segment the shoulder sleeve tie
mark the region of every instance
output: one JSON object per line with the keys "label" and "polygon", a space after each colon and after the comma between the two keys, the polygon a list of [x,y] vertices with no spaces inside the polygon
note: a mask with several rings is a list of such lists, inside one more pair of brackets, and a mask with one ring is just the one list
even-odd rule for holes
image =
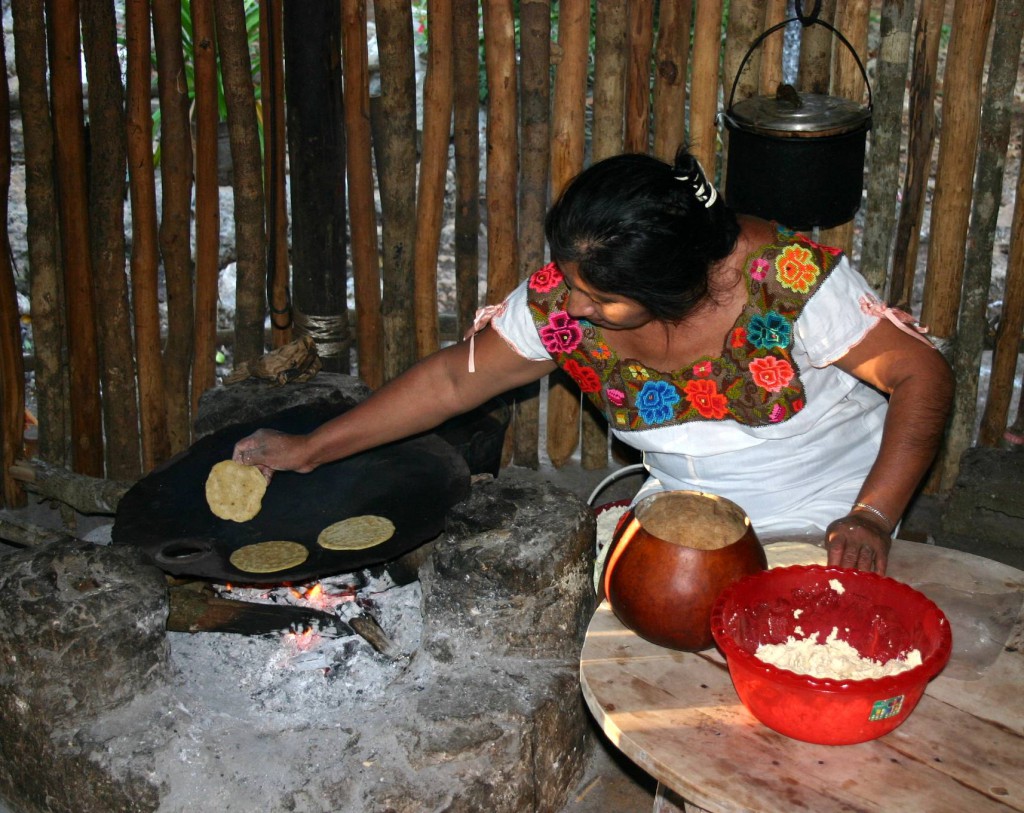
{"label": "shoulder sleeve tie", "polygon": [[902,331],[934,348],[933,344],[924,334],[928,333],[928,328],[922,325],[910,314],[900,309],[890,307],[882,303],[873,297],[865,294],[861,296],[859,301],[862,312],[869,315],[886,319]]}
{"label": "shoulder sleeve tie", "polygon": [[468,370],[471,374],[476,372],[475,363],[475,335],[488,325],[493,318],[503,313],[507,306],[505,301],[495,305],[488,305],[478,309],[475,314],[473,324],[462,339],[469,340]]}

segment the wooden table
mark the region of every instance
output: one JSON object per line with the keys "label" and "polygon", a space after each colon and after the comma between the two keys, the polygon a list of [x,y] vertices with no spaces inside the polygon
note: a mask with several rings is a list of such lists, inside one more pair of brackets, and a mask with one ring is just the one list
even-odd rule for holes
{"label": "wooden table", "polygon": [[586,702],[605,733],[620,750],[660,782],[657,809],[672,809],[668,797],[708,811],[763,811],[767,813],[846,811],[942,812],[1024,811],[1024,571],[955,550],[897,540],[892,551],[888,574],[925,592],[948,614],[954,635],[954,653],[945,671],[931,683],[911,717],[891,733],[871,742],[844,746],[819,746],[790,739],[760,724],[738,700],[722,655],[715,648],[701,653],[684,653],[659,647],[636,636],[619,622],[605,601],[590,622],[581,659],[581,683]]}

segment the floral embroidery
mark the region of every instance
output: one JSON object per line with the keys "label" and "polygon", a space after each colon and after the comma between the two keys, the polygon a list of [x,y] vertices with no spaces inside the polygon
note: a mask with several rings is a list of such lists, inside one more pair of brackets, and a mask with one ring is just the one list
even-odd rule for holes
{"label": "floral embroidery", "polygon": [[788,385],[794,375],[794,370],[788,361],[771,356],[753,359],[748,366],[756,384],[770,392],[777,392]]}
{"label": "floral embroidery", "polygon": [[802,235],[778,227],[772,241],[757,248],[745,261],[747,298],[736,321],[725,335],[720,355],[692,360],[677,369],[664,371],[648,367],[637,359],[620,358],[606,341],[601,328],[585,320],[574,320],[564,309],[570,292],[557,266],[547,265],[531,277],[527,290],[528,306],[545,348],[617,430],[628,432],[712,420],[732,420],[747,426],[766,426],[787,421],[806,407],[806,394],[793,353],[797,321],[809,301],[839,261],[842,252],[815,244]]}
{"label": "floral embroidery", "polygon": [[727,413],[727,400],[726,396],[718,392],[715,381],[695,380],[689,382],[685,385],[686,399],[703,417],[711,419],[722,419]]}
{"label": "floral embroidery", "polygon": [[813,260],[813,254],[809,248],[796,243],[785,248],[775,262],[777,280],[784,286],[793,291],[801,293],[808,293],[820,273],[820,269]]}
{"label": "floral embroidery", "polygon": [[548,321],[548,325],[540,329],[539,334],[548,352],[552,354],[571,353],[578,347],[583,338],[583,334],[578,322],[570,317],[565,311],[558,311],[551,314]]}
{"label": "floral embroidery", "polygon": [[648,424],[666,423],[674,416],[673,406],[680,400],[680,394],[671,384],[665,381],[647,381],[644,385],[637,398],[637,408],[643,421]]}
{"label": "floral embroidery", "polygon": [[754,346],[761,349],[767,349],[773,347],[788,347],[791,341],[791,325],[787,320],[775,311],[771,311],[766,314],[753,316],[747,328],[747,337]]}
{"label": "floral embroidery", "polygon": [[578,385],[583,392],[587,393],[596,392],[600,390],[602,386],[599,376],[592,368],[581,366],[577,361],[570,359],[564,366],[565,371]]}
{"label": "floral embroidery", "polygon": [[545,266],[533,274],[530,279],[529,287],[541,293],[547,293],[560,285],[563,280],[563,276],[554,263],[550,263]]}

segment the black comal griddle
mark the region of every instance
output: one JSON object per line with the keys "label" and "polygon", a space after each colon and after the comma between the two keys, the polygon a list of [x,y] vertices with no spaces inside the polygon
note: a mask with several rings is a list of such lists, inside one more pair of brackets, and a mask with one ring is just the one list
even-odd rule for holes
{"label": "black comal griddle", "polygon": [[[205,437],[136,483],[120,500],[112,531],[113,544],[138,546],[166,573],[238,583],[272,583],[299,582],[363,568],[399,557],[441,533],[449,507],[468,496],[470,475],[465,460],[451,444],[434,434],[424,434],[321,466],[309,473],[277,472],[268,486],[259,515],[244,524],[218,518],[210,510],[205,499],[205,482],[213,464],[231,457],[235,443],[263,426],[291,433],[306,433],[340,412],[338,406],[297,407],[256,422],[228,427]],[[321,530],[334,522],[366,514],[386,517],[395,525],[395,534],[386,542],[366,550],[334,551],[321,548],[316,541]],[[235,568],[228,559],[239,547],[270,540],[289,540],[305,545],[310,555],[301,565],[271,573],[250,573]]]}

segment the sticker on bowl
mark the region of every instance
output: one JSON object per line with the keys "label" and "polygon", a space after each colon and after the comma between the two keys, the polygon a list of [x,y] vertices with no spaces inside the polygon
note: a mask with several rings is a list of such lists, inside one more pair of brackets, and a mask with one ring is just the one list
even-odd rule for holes
{"label": "sticker on bowl", "polygon": [[879,700],[874,703],[869,717],[869,721],[879,721],[889,719],[899,714],[902,708],[904,699],[904,695],[900,695],[895,697],[884,700]]}

